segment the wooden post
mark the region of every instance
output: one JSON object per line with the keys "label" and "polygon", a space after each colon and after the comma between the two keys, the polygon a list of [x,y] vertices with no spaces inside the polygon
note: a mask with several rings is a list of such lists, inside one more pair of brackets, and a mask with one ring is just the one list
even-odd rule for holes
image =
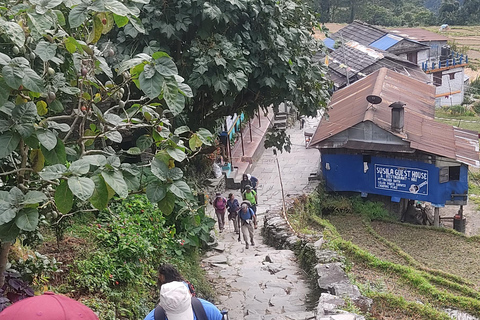
{"label": "wooden post", "polygon": [[434,210],[434,227],[440,227],[440,222],[439,207],[435,207]]}
{"label": "wooden post", "polygon": [[241,141],[242,151],[242,155],[245,156],[244,147],[243,132],[242,128],[241,127],[240,125],[240,131]]}
{"label": "wooden post", "polygon": [[260,129],[261,125],[260,112],[260,108],[259,106],[258,113],[259,127]]}

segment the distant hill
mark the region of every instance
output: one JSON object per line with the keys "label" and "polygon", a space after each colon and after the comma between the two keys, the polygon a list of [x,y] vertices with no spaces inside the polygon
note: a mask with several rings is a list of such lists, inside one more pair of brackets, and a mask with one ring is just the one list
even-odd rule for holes
{"label": "distant hill", "polygon": [[[425,0],[424,4],[426,8],[433,12],[437,13],[441,5],[442,0]],[[458,0],[461,6],[462,4],[463,6],[464,0]]]}

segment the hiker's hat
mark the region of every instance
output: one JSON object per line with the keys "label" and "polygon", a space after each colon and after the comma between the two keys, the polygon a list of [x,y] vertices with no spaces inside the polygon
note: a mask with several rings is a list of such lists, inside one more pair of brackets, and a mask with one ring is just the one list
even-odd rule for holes
{"label": "hiker's hat", "polygon": [[251,185],[247,185],[246,184],[245,189],[250,189],[248,190],[252,189],[252,186]]}
{"label": "hiker's hat", "polygon": [[191,304],[191,294],[189,290],[186,285],[182,282],[178,281],[174,281],[169,283],[163,284],[160,291],[160,300],[159,304],[165,311],[166,316],[170,320],[194,320],[192,305]]}

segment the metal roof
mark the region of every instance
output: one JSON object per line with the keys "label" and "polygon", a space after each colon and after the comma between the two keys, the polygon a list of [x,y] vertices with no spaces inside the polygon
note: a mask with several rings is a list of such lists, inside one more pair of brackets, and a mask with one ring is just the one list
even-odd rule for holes
{"label": "metal roof", "polygon": [[421,42],[436,41],[447,41],[450,39],[443,35],[423,29],[419,28],[398,28],[393,30],[389,30],[387,31],[394,34],[408,39],[417,41]]}
{"label": "metal roof", "polygon": [[386,34],[386,35],[379,39],[371,43],[370,46],[371,46],[378,49],[385,50],[386,50],[396,44],[400,41],[402,40],[402,38],[394,35],[388,34]]}
{"label": "metal roof", "polygon": [[366,46],[384,36],[387,32],[383,30],[368,24],[361,21],[355,20],[355,21],[336,32],[330,35],[330,37],[335,40],[339,40],[343,42],[347,42],[353,40],[361,44]]}
{"label": "metal roof", "polygon": [[[310,143],[310,147],[322,148],[322,142],[339,133],[365,121],[370,121],[379,127],[409,143],[412,150],[416,150],[452,159],[462,163],[479,167],[479,156],[478,133],[473,131],[461,129],[434,121],[435,99],[435,87],[416,80],[388,69],[383,68],[345,88],[335,92],[332,97],[327,113],[329,117],[323,117]],[[404,126],[402,134],[391,130],[391,109],[389,105],[397,101],[405,103]],[[382,97],[382,103],[373,106],[365,100],[368,95],[376,95]],[[395,153],[396,149],[392,146],[390,151]]]}
{"label": "metal roof", "polygon": [[360,78],[364,77],[368,74],[382,67],[386,67],[395,71],[406,74],[416,79],[427,83],[431,81],[429,77],[423,72],[419,66],[407,60],[387,52],[364,46],[354,41],[350,41],[329,54],[329,74],[334,74],[330,76],[338,89],[347,83],[347,69],[349,79],[356,76]]}
{"label": "metal roof", "polygon": [[335,50],[334,46],[335,42],[336,41],[330,38],[325,38],[323,41],[324,43],[327,47],[328,48],[332,50]]}

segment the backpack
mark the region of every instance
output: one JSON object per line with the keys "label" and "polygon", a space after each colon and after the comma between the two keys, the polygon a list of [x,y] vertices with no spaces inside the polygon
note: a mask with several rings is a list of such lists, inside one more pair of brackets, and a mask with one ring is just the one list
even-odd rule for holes
{"label": "backpack", "polygon": [[[208,318],[204,309],[199,299],[192,296],[191,300],[192,306],[195,316],[197,320],[208,320]],[[164,309],[159,305],[155,308],[154,313],[154,320],[164,320],[166,319],[166,315]]]}
{"label": "backpack", "polygon": [[[226,206],[226,200],[224,198],[218,197],[215,200],[215,209],[220,210],[218,211],[222,211],[225,210]],[[218,200],[222,201],[220,202],[220,204]]]}

